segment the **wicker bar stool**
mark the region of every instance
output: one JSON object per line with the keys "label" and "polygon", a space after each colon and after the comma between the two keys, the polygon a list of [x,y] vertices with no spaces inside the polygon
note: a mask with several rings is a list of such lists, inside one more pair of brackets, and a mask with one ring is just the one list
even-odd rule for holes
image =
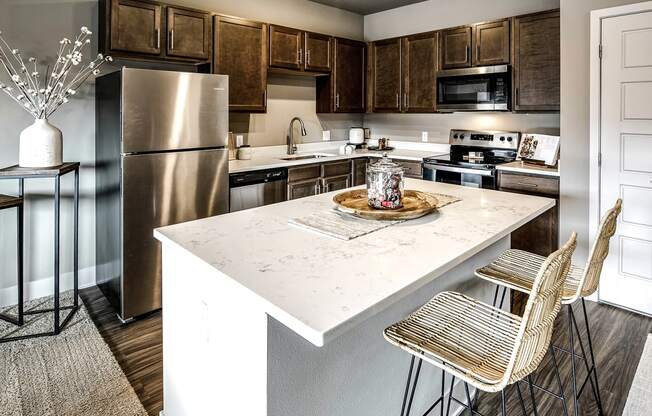
{"label": "wicker bar stool", "polygon": [[[574,415],[579,415],[578,399],[589,381],[591,385],[593,394],[598,406],[600,414],[604,414],[601,399],[589,322],[584,298],[592,294],[597,290],[604,261],[609,253],[609,243],[616,230],[617,220],[622,208],[622,202],[619,198],[614,206],[602,218],[597,237],[593,244],[586,267],[584,268],[569,264],[563,289],[562,304],[567,305],[568,311],[569,341],[569,350],[555,346],[552,353],[555,367],[557,367],[554,355],[554,349],[560,350],[570,355],[571,359]],[[496,284],[495,303],[499,287],[508,288],[526,293],[530,292],[537,275],[537,271],[545,261],[546,257],[515,249],[510,249],[489,265],[476,270],[476,276]],[[591,360],[590,364],[588,360],[584,343],[581,338],[579,327],[572,306],[579,299],[581,303],[587,332],[588,350]],[[581,359],[585,364],[587,375],[578,391],[576,376],[577,372],[576,358]],[[581,356],[575,353],[575,332],[580,345]],[[541,387],[534,385],[539,389],[551,393]]]}
{"label": "wicker bar stool", "polygon": [[[555,319],[560,309],[564,278],[563,271],[569,263],[576,244],[576,236],[574,232],[568,242],[545,260],[536,277],[522,318],[459,293],[445,292],[439,294],[405,319],[388,327],[384,332],[386,340],[411,354],[412,358],[404,395],[401,415],[409,416],[423,360],[442,369],[442,384],[441,395],[423,415],[429,414],[436,406],[440,405],[440,415],[444,414],[444,385],[446,372],[452,375],[446,411],[448,416],[451,400],[471,410],[471,414],[482,414],[475,410],[469,393],[469,384],[485,392],[502,392],[502,414],[507,415],[505,388],[529,376],[538,366],[548,349]],[[465,381],[466,404],[452,396],[455,378]],[[419,359],[415,377],[411,383],[415,359]],[[525,408],[518,383],[517,389],[524,414]]]}

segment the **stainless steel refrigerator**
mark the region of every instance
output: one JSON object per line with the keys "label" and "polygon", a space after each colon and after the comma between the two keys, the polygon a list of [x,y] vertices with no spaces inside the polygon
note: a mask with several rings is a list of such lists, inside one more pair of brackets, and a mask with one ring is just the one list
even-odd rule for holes
{"label": "stainless steel refrigerator", "polygon": [[220,214],[228,212],[229,189],[228,176],[228,76],[126,68],[119,71],[98,78],[96,86],[96,257],[98,285],[116,309],[121,319],[125,321],[161,308],[161,248],[152,235],[155,228]]}

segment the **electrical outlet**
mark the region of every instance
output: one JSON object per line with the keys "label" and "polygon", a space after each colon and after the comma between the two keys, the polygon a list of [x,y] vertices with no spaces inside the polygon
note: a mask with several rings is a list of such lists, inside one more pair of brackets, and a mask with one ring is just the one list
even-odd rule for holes
{"label": "electrical outlet", "polygon": [[331,134],[330,130],[326,130],[322,131],[322,140],[325,141],[330,141],[331,139]]}
{"label": "electrical outlet", "polygon": [[425,131],[421,133],[421,138],[422,142],[428,142],[428,133],[429,132]]}

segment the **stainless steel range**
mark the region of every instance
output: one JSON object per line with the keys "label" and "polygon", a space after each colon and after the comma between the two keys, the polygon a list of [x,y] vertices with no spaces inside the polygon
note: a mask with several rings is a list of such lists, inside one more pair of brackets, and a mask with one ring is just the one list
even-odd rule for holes
{"label": "stainless steel range", "polygon": [[425,180],[482,188],[497,189],[497,178],[496,165],[515,161],[521,133],[516,132],[488,131],[451,130],[449,140],[451,146],[449,155],[428,158],[424,160],[424,172],[423,176]]}

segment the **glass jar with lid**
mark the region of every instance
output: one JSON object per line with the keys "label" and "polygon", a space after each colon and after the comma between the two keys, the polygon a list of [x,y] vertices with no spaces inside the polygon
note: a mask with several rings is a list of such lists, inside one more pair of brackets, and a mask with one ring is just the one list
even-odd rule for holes
{"label": "glass jar with lid", "polygon": [[388,158],[386,152],[382,158],[378,161],[369,165],[367,171],[367,183],[368,203],[370,207],[377,209],[395,209],[402,208],[403,204],[404,184],[404,171],[402,167]]}

